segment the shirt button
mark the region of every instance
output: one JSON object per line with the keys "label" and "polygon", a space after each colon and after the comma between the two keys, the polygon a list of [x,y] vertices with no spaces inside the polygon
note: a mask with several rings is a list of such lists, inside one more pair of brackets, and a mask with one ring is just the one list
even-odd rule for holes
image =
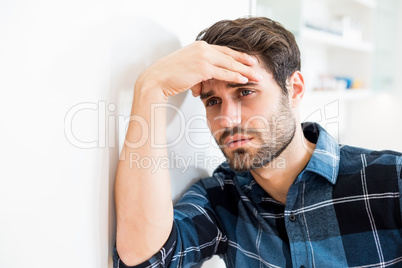
{"label": "shirt button", "polygon": [[290,213],[289,218],[290,221],[294,222],[296,219],[296,217],[294,213]]}

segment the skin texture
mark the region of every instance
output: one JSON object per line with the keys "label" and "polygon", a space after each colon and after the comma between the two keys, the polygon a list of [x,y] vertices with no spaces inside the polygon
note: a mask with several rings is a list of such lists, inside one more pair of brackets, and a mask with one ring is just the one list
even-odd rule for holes
{"label": "skin texture", "polygon": [[288,95],[284,95],[282,90],[275,81],[272,75],[260,63],[251,67],[263,75],[262,81],[240,85],[235,85],[222,81],[210,80],[203,83],[201,98],[205,106],[210,129],[215,139],[233,167],[239,170],[250,170],[253,176],[263,189],[279,202],[286,204],[286,196],[289,188],[297,176],[302,170],[310,158],[315,145],[306,140],[302,132],[299,115],[299,105],[304,93],[304,80],[302,74],[297,71],[288,79]]}
{"label": "skin texture", "polygon": [[296,127],[296,121],[290,105],[288,96],[283,94],[273,78],[266,70],[257,64],[254,68],[263,75],[263,80],[259,83],[248,83],[244,85],[235,85],[220,81],[210,80],[203,83],[203,87],[201,98],[205,106],[210,129],[214,137],[232,168],[239,171],[253,170],[258,169],[269,164],[285,150],[294,138]]}
{"label": "skin texture", "polygon": [[[304,93],[304,82],[301,73],[296,71],[288,80],[288,95],[283,95],[282,91],[266,68],[260,65],[257,58],[220,46],[210,45],[200,40],[188,46],[160,59],[142,73],[135,84],[132,116],[118,165],[115,186],[117,221],[116,247],[123,262],[128,265],[136,265],[150,258],[163,246],[169,236],[173,222],[173,207],[171,199],[169,170],[160,168],[155,171],[130,165],[131,154],[154,158],[167,157],[167,148],[153,148],[149,138],[150,134],[143,130],[142,124],[157,126],[158,131],[157,136],[158,140],[166,140],[166,109],[161,111],[151,122],[151,104],[167,103],[167,98],[191,89],[194,96],[200,95],[205,105],[211,131],[218,143],[223,145],[223,150],[228,159],[241,168],[255,168],[250,171],[258,183],[274,198],[282,203],[286,203],[286,194],[291,184],[307,163],[314,145],[310,144],[303,135],[298,114],[298,105]],[[232,135],[233,129],[241,130],[240,136]],[[132,146],[141,139],[146,141],[140,146]],[[268,157],[266,162],[258,163],[261,156]],[[236,164],[236,155],[240,160],[240,164]],[[244,160],[247,166],[242,167]]]}

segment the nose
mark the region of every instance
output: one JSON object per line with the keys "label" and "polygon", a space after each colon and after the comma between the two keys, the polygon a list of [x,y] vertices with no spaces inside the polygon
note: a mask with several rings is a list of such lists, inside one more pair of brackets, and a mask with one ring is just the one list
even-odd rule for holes
{"label": "nose", "polygon": [[240,124],[241,124],[241,103],[237,101],[231,100],[226,100],[222,102],[221,107],[221,111],[218,119],[220,123],[220,126],[224,128],[228,128],[236,126]]}

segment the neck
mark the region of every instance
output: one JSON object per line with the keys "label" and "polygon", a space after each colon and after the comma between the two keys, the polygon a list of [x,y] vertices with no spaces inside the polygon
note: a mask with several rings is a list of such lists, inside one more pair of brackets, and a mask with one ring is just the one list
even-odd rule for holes
{"label": "neck", "polygon": [[316,145],[307,140],[304,136],[300,126],[296,131],[294,138],[285,151],[284,151],[270,163],[266,166],[256,170],[251,171],[252,175],[262,188],[273,198],[281,203],[286,204],[287,193],[296,178],[302,171],[305,167],[310,159]]}

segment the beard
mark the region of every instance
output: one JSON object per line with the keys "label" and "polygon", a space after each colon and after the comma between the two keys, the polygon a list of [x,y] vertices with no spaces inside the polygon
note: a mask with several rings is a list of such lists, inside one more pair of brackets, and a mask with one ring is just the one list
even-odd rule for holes
{"label": "beard", "polygon": [[[296,129],[296,123],[287,98],[284,95],[281,99],[279,107],[271,118],[270,120],[266,119],[264,128],[251,128],[245,129],[239,126],[229,129],[224,130],[217,143],[218,143],[231,168],[237,171],[245,171],[258,169],[268,165],[284,151],[292,141],[295,135]],[[226,138],[236,134],[245,135],[254,138],[245,146],[232,150],[228,150],[224,144]]]}

